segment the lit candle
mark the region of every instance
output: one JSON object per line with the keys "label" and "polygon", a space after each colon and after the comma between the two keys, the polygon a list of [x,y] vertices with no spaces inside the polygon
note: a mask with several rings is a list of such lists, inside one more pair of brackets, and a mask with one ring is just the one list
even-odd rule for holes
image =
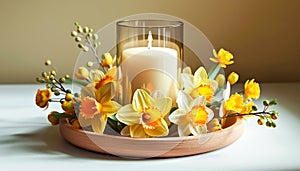
{"label": "lit candle", "polygon": [[148,47],[137,47],[125,49],[122,53],[122,68],[122,72],[126,78],[123,80],[127,80],[132,83],[129,91],[134,91],[139,88],[147,88],[153,93],[158,91],[163,93],[164,95],[172,98],[175,104],[175,100],[178,87],[177,79],[178,71],[178,54],[176,50],[170,48],[158,47],[152,47],[152,43],[153,39],[152,36],[151,31],[149,31],[148,38]]}

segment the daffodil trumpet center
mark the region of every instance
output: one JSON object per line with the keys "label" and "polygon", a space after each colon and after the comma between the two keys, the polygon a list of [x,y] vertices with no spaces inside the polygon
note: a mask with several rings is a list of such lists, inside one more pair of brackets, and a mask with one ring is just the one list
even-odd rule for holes
{"label": "daffodil trumpet center", "polygon": [[162,113],[157,109],[153,107],[146,107],[141,113],[141,124],[142,124],[144,129],[155,129],[158,125],[160,123],[158,123],[162,117]]}
{"label": "daffodil trumpet center", "polygon": [[205,106],[200,105],[198,106],[193,107],[191,111],[187,114],[187,116],[195,125],[202,126],[207,123],[209,113],[208,115],[208,113],[205,108]]}
{"label": "daffodil trumpet center", "polygon": [[85,97],[87,98],[84,98],[80,106],[80,110],[82,115],[86,118],[93,118],[97,113],[101,113],[102,107],[103,106],[94,99],[89,97]]}
{"label": "daffodil trumpet center", "polygon": [[197,98],[199,96],[205,96],[206,100],[206,101],[211,102],[213,98],[214,92],[213,88],[210,85],[206,84],[200,84],[200,86],[199,86],[192,91],[191,95],[193,98]]}

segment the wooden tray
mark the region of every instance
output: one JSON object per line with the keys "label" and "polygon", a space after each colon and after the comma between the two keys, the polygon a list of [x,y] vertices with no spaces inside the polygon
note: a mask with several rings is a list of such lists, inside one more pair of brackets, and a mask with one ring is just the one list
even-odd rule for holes
{"label": "wooden tray", "polygon": [[241,118],[231,118],[226,120],[226,128],[219,131],[213,132],[199,136],[175,137],[151,138],[134,138],[103,134],[99,134],[79,129],[75,129],[65,120],[60,120],[60,130],[62,135],[67,141],[76,146],[89,150],[102,153],[111,154],[118,156],[130,158],[141,158],[164,157],[175,157],[192,155],[199,154],[219,149],[229,145],[238,139],[242,135],[244,128],[243,123]]}

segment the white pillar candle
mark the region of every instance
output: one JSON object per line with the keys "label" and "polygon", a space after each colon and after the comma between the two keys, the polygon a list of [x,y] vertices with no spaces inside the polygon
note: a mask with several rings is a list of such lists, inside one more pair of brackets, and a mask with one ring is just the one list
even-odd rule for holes
{"label": "white pillar candle", "polygon": [[125,49],[122,54],[122,72],[123,76],[123,80],[128,80],[129,83],[131,83],[131,88],[133,92],[138,88],[143,88],[143,86],[151,90],[152,93],[156,91],[160,91],[166,96],[173,98],[174,103],[175,101],[177,90],[178,60],[178,54],[176,50],[170,48],[158,47],[152,47],[152,37],[150,31],[148,38],[148,47],[137,47]]}

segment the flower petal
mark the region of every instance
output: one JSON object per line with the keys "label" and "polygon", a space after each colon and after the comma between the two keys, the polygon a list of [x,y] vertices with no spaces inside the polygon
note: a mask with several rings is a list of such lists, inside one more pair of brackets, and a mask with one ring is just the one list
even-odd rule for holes
{"label": "flower petal", "polygon": [[224,100],[228,100],[230,96],[230,91],[231,87],[230,89],[230,84],[227,80],[226,88],[223,92],[223,98]]}
{"label": "flower petal", "polygon": [[93,82],[98,82],[103,79],[105,78],[105,74],[100,70],[98,70],[94,69],[90,71],[90,78],[91,78]]}
{"label": "flower petal", "polygon": [[153,98],[144,90],[140,89],[137,89],[134,94],[133,96],[132,105],[134,110],[138,112],[142,112],[146,107],[154,106],[155,102]]}
{"label": "flower petal", "polygon": [[95,83],[91,83],[87,85],[81,89],[81,98],[88,97],[86,96],[90,97],[95,98]]}
{"label": "flower petal", "polygon": [[127,125],[132,125],[141,123],[140,122],[141,117],[140,113],[136,112],[133,108],[131,104],[127,104],[129,105],[126,105],[119,109],[118,113],[116,114],[116,118],[123,123]]}
{"label": "flower petal", "polygon": [[197,88],[199,86],[203,80],[207,80],[208,78],[207,72],[206,71],[204,67],[199,67],[194,74],[194,82]]}
{"label": "flower petal", "polygon": [[207,133],[207,129],[206,125],[200,126],[193,124],[189,124],[189,129],[190,131],[194,136],[203,134]]}
{"label": "flower petal", "polygon": [[181,79],[183,83],[183,85],[185,92],[189,93],[188,94],[193,90],[194,86],[194,82],[193,75],[184,73],[181,74]]}
{"label": "flower petal", "polygon": [[126,126],[121,130],[120,134],[124,136],[130,136],[130,126]]}
{"label": "flower petal", "polygon": [[102,104],[111,100],[114,95],[114,87],[113,83],[110,82],[110,83],[105,84],[101,86],[97,89],[96,90],[95,95],[96,93],[96,100],[100,103]]}
{"label": "flower petal", "polygon": [[169,119],[171,122],[178,125],[181,124],[181,123],[186,121],[186,112],[185,114],[182,110],[178,109],[174,111],[170,114]]}
{"label": "flower petal", "polygon": [[130,134],[131,137],[138,138],[146,138],[150,137],[145,133],[143,126],[140,124],[136,124],[129,126]]}
{"label": "flower petal", "polygon": [[165,120],[163,119],[159,119],[161,120],[156,121],[157,123],[156,127],[153,129],[145,129],[144,127],[144,130],[146,133],[147,134],[150,136],[155,137],[166,136],[170,133],[169,132],[168,126]]}
{"label": "flower petal", "polygon": [[206,80],[206,83],[210,85],[215,92],[218,88],[218,82],[215,80]]}
{"label": "flower petal", "polygon": [[93,119],[91,121],[91,125],[94,132],[101,134],[103,134],[106,124],[107,121],[107,117],[105,115],[97,114],[99,115],[95,115]]}
{"label": "flower petal", "polygon": [[213,119],[214,118],[214,114],[213,110],[209,109],[211,108],[206,107],[206,110],[208,113],[207,123]]}
{"label": "flower petal", "polygon": [[190,126],[188,125],[191,125],[187,122],[185,122],[178,125],[178,133],[180,137],[187,136],[189,136],[191,133],[189,128]]}
{"label": "flower petal", "polygon": [[221,102],[221,104],[219,110],[219,117],[223,117],[225,113],[224,105],[225,101]]}
{"label": "flower petal", "polygon": [[201,96],[197,97],[197,98],[193,100],[191,107],[203,105],[201,106],[204,106],[206,102],[206,97],[204,96]]}
{"label": "flower petal", "polygon": [[178,105],[179,109],[183,110],[183,112],[189,112],[191,109],[191,104],[193,100],[191,96],[187,95],[184,91],[180,90],[178,93],[178,96],[176,101]]}
{"label": "flower petal", "polygon": [[89,118],[85,118],[82,116],[83,115],[79,113],[78,117],[78,121],[79,121],[81,127],[86,127],[91,125],[91,119]]}
{"label": "flower petal", "polygon": [[217,50],[213,49],[213,56],[216,57],[218,56],[216,51]]}
{"label": "flower petal", "polygon": [[192,72],[190,67],[185,67],[182,72],[183,73],[189,74],[192,75]]}
{"label": "flower petal", "polygon": [[113,78],[115,78],[117,73],[117,69],[114,65],[114,67],[108,69],[107,74],[106,72],[106,76]]}
{"label": "flower petal", "polygon": [[165,98],[158,98],[154,99],[156,104],[157,109],[161,112],[163,117],[170,112],[172,104],[172,99],[168,97],[163,97]]}
{"label": "flower petal", "polygon": [[110,101],[102,104],[102,108],[101,113],[106,114],[108,117],[116,113],[117,113],[117,112],[121,107],[121,105],[114,101]]}

